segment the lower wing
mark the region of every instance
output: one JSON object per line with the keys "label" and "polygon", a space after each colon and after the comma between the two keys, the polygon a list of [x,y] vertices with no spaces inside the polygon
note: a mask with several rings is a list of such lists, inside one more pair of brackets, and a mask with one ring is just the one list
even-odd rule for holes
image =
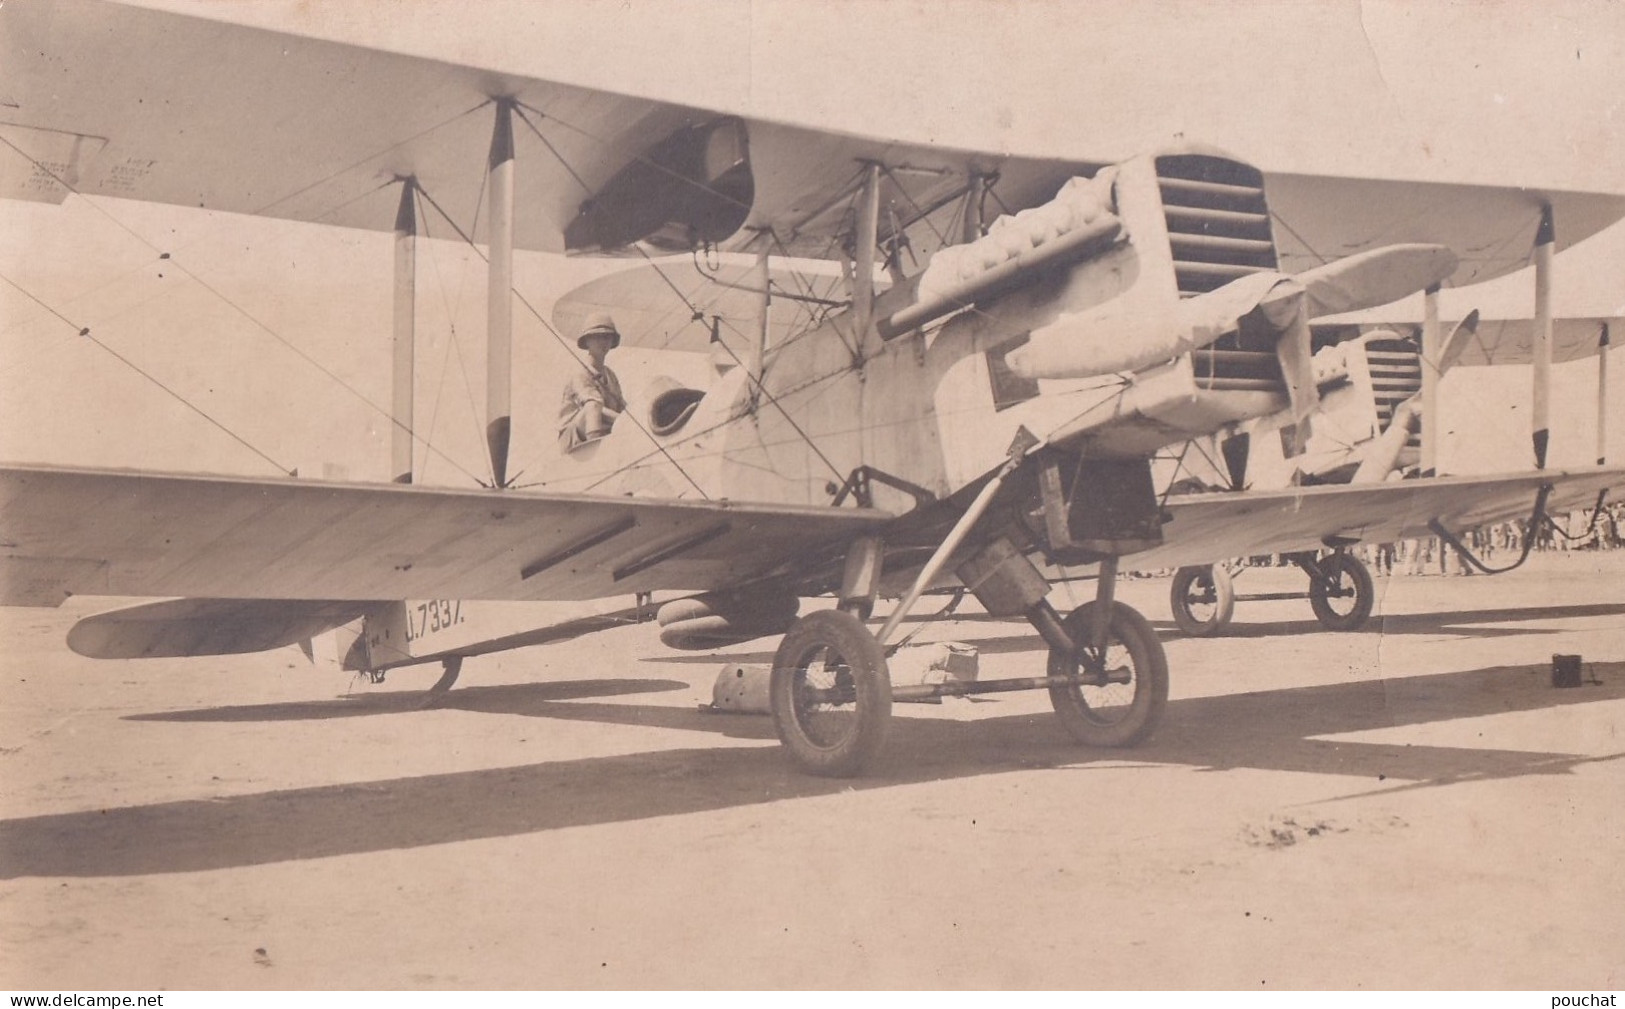
{"label": "lower wing", "polygon": [[1433,535],[1433,522],[1452,532],[1530,516],[1542,487],[1551,486],[1545,509],[1554,514],[1593,504],[1601,492],[1625,488],[1625,466],[1575,471],[1540,471],[1512,475],[1439,477],[1364,485],[1328,485],[1265,491],[1220,492],[1171,497],[1164,508],[1171,518],[1164,527],[1164,545],[1126,559],[1125,567],[1152,569],[1211,563],[1236,557],[1290,552],[1357,543],[1382,543]]}
{"label": "lower wing", "polygon": [[853,537],[886,524],[891,513],[865,508],[677,500],[202,476],[5,465],[0,468],[0,604],[50,606],[74,594],[363,603],[383,599],[586,600],[663,590],[698,591],[732,588],[825,566]]}

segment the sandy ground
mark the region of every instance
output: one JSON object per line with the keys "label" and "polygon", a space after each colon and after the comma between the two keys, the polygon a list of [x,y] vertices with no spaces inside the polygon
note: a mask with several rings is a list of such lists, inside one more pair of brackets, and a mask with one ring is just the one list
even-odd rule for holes
{"label": "sandy ground", "polygon": [[[1625,977],[1625,556],[1551,555],[1502,578],[1397,578],[1382,582],[1381,618],[1357,634],[1321,633],[1302,601],[1242,605],[1231,637],[1182,640],[1168,622],[1165,579],[1127,582],[1122,594],[1157,623],[1173,666],[1173,699],[1159,734],[1135,751],[1089,751],[1070,745],[1040,693],[900,707],[883,766],[856,782],[804,778],[788,769],[766,718],[700,713],[723,657],[665,652],[650,626],[469,662],[449,706],[415,710],[434,669],[399,671],[381,688],[313,671],[296,650],[232,659],[92,663],[61,644],[70,622],[104,604],[77,600],[60,611],[1,610],[0,987],[54,989],[385,987],[1414,987],[1620,989]],[[979,644],[984,677],[1037,674],[1045,653],[1025,625],[968,619],[931,625],[921,637]],[[1587,685],[1564,691],[1549,685],[1553,652],[1583,654]],[[1241,591],[1297,586],[1284,572],[1251,572]],[[771,642],[755,642],[725,657],[762,662]]]}

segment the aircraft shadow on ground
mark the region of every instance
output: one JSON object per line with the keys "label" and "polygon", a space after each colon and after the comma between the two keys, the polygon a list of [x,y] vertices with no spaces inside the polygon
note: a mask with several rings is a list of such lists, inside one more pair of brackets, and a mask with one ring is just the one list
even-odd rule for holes
{"label": "aircraft shadow on ground", "polygon": [[[1625,603],[1599,603],[1566,606],[1526,607],[1450,611],[1373,617],[1362,629],[1350,633],[1372,635],[1398,634],[1435,635],[1482,638],[1563,633],[1561,628],[1495,627],[1478,625],[1520,623],[1545,620],[1625,615]],[[1249,638],[1329,633],[1314,619],[1247,624],[1244,619],[1246,604],[1239,604],[1237,620],[1224,629],[1218,637]],[[1172,621],[1152,620],[1153,626],[1165,637],[1180,635]]]}
{"label": "aircraft shadow on ground", "polygon": [[[1527,607],[1462,610],[1374,617],[1361,630],[1346,633],[1373,635],[1447,635],[1463,638],[1492,638],[1561,633],[1561,628],[1499,627],[1481,625],[1531,622],[1545,620],[1625,615],[1625,603],[1600,603],[1569,606]],[[1329,633],[1314,619],[1252,623],[1245,621],[1246,608],[1244,603],[1237,618],[1216,637],[1245,639]],[[730,652],[720,651],[702,654],[648,656],[640,662],[673,664],[770,663],[774,656],[772,651]],[[982,631],[959,635],[987,655],[1045,648],[1036,632],[984,636]],[[1161,638],[1184,637],[1172,620],[1155,619],[1150,621]],[[955,621],[994,622],[1020,628],[1021,622],[981,615],[955,616],[947,619]]]}
{"label": "aircraft shadow on ground", "polygon": [[1377,791],[1569,772],[1581,764],[1623,757],[1329,740],[1324,736],[1625,698],[1625,663],[1593,665],[1587,686],[1562,691],[1550,687],[1544,670],[1510,667],[1175,701],[1156,738],[1133,750],[1083,749],[1070,744],[1054,716],[1026,714],[963,721],[914,717],[894,718],[887,754],[870,775],[854,780],[819,779],[794,772],[774,745],[768,719],[673,707],[559,698],[552,686],[469,689],[456,706],[537,717],[676,728],[763,739],[763,747],[687,748],[12,819],[0,823],[0,878],[43,876],[100,877],[198,871],[438,844],[729,808],[781,800],[1025,770],[1072,773],[1103,762],[1183,765],[1211,772],[1240,768],[1341,775],[1364,784],[1355,791]]}
{"label": "aircraft shadow on ground", "polygon": [[[776,656],[774,651],[727,652],[719,651],[700,655],[658,655],[645,657],[639,660],[644,663],[686,665],[694,664],[719,666],[725,664],[770,665]],[[1046,646],[1036,632],[992,636],[979,633],[971,635],[961,635],[956,639],[974,644],[982,654],[1043,650]],[[932,641],[949,639],[938,637]],[[1003,618],[1001,622],[1008,623],[1008,618]]]}
{"label": "aircraft shadow on ground", "polygon": [[[319,720],[397,714],[423,710],[431,695],[422,690],[394,690],[357,693],[323,700],[240,705],[128,715],[126,721],[187,722],[270,722]],[[462,687],[434,697],[435,710],[458,709],[496,713],[531,714],[537,705],[587,698],[688,690],[689,683],[674,680],[632,679],[593,679]]]}

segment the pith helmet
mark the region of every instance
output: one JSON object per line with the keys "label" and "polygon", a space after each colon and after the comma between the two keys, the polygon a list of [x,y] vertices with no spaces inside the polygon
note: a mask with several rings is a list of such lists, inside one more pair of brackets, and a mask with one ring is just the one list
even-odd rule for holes
{"label": "pith helmet", "polygon": [[612,337],[611,350],[619,345],[621,338],[617,328],[611,316],[607,313],[594,313],[587,318],[577,338],[578,347],[585,349],[586,340],[590,336],[601,334],[606,334]]}

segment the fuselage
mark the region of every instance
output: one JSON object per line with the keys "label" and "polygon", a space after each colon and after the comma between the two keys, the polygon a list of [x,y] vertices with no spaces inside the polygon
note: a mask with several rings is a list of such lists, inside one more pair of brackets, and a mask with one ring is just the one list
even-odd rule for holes
{"label": "fuselage", "polygon": [[[1068,183],[1054,203],[1001,218],[978,240],[941,250],[924,271],[877,296],[868,331],[858,331],[850,308],[763,351],[760,376],[743,363],[720,374],[679,427],[653,423],[654,401],[628,404],[643,424],[620,423],[605,440],[564,456],[547,487],[668,497],[705,496],[826,505],[859,467],[891,479],[870,484],[876,505],[903,513],[927,494],[942,498],[979,479],[1001,462],[1019,429],[1095,457],[1144,457],[1171,443],[1241,427],[1280,414],[1288,400],[1270,339],[1250,339],[1247,330],[1211,334],[1207,345],[1193,349],[1174,339],[1180,302],[1275,265],[1260,175],[1245,165],[1209,154],[1139,158]],[[1035,338],[1062,344],[1086,360],[1084,377],[1026,379],[1010,370],[1005,354]],[[945,291],[953,312],[885,338],[885,323]],[[1024,267],[1023,258],[1040,259],[1044,244],[1065,241],[1068,228],[1092,228],[1077,256]],[[978,271],[1005,274],[966,306],[952,302],[953,289],[976,291]],[[1056,208],[1081,193],[1094,209],[1055,224]]]}

